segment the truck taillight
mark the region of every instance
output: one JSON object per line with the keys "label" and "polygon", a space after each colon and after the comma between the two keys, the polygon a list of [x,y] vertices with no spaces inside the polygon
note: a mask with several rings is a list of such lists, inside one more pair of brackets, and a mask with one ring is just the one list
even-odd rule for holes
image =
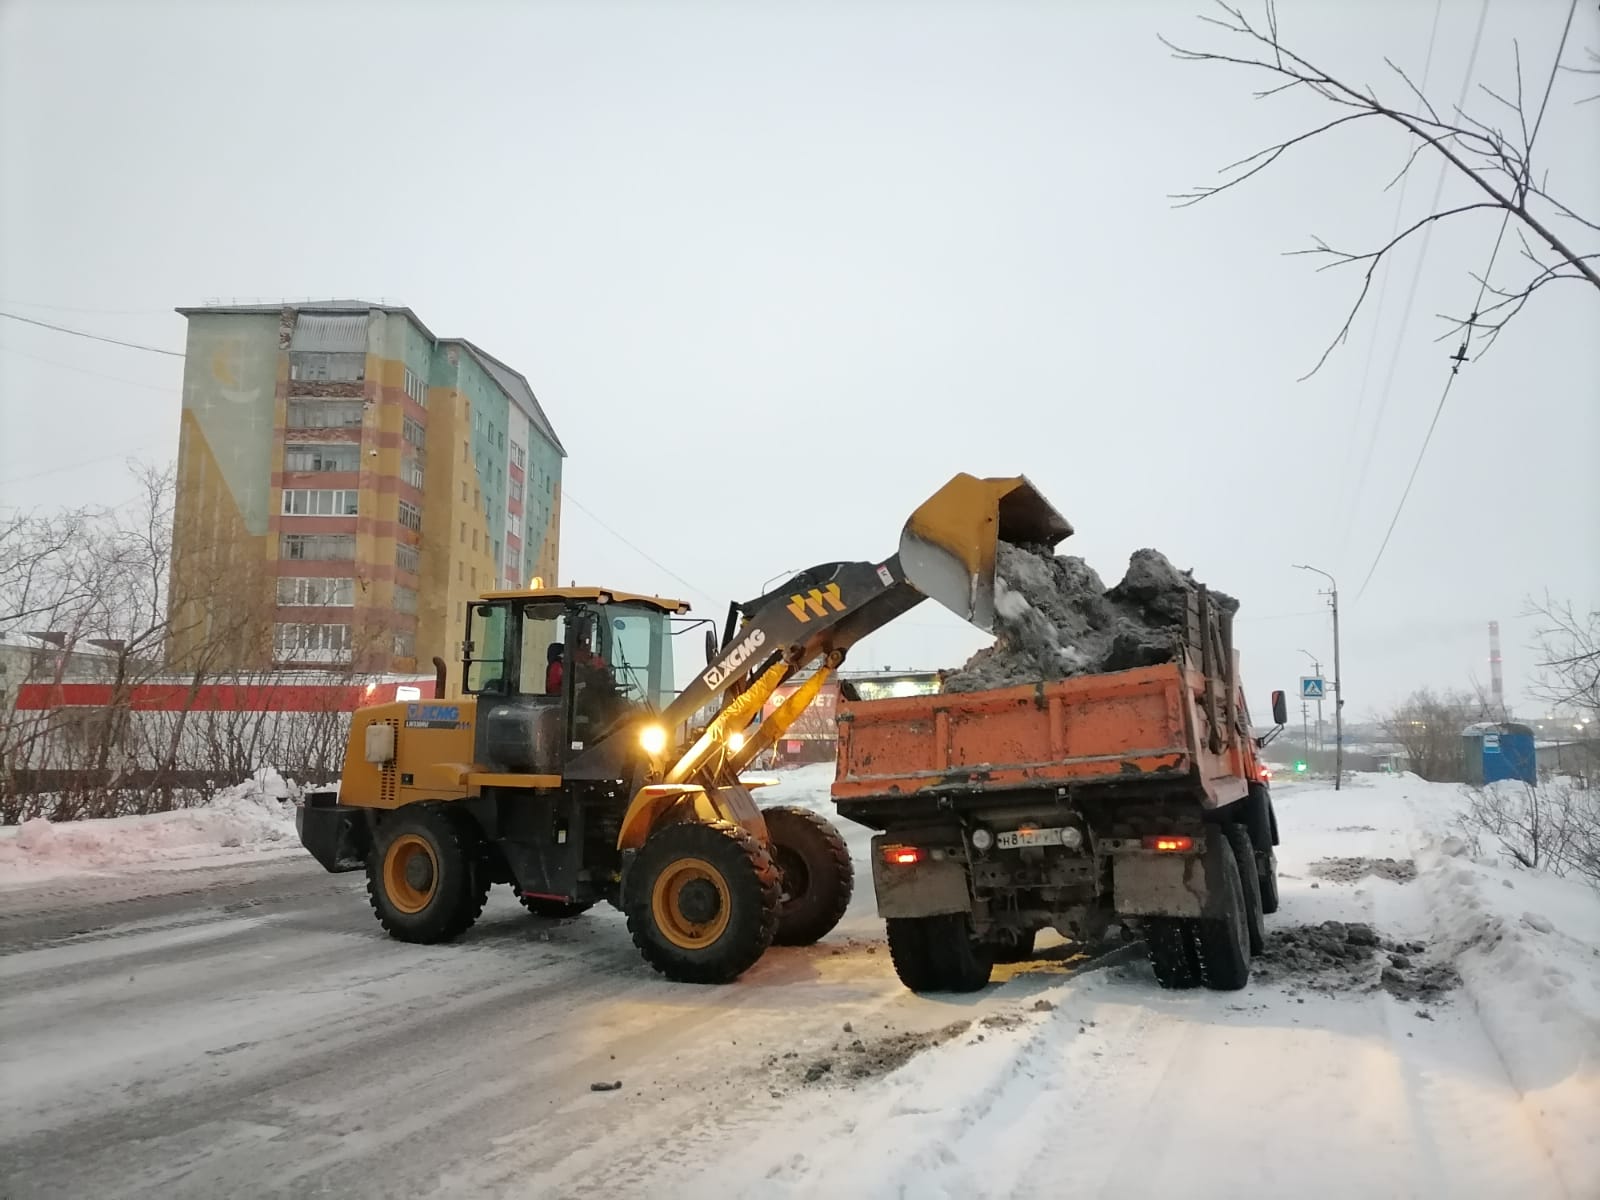
{"label": "truck taillight", "polygon": [[891,846],[883,848],[883,858],[888,864],[899,866],[915,865],[921,862],[925,855],[921,848],[909,846]]}
{"label": "truck taillight", "polygon": [[1258,775],[1261,781],[1266,782],[1270,782],[1272,778],[1272,771],[1270,766],[1265,763],[1261,763],[1258,769]]}
{"label": "truck taillight", "polygon": [[1187,836],[1165,835],[1144,836],[1142,843],[1145,849],[1160,852],[1171,852],[1178,853],[1187,852],[1193,849],[1193,839]]}

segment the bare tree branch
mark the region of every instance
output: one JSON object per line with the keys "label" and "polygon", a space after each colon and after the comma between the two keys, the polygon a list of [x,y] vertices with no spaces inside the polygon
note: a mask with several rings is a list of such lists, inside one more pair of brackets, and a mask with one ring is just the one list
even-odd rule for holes
{"label": "bare tree branch", "polygon": [[[1569,67],[1560,62],[1571,26],[1571,11],[1535,117],[1530,124],[1519,43],[1511,43],[1516,88],[1511,97],[1482,84],[1480,90],[1517,117],[1511,134],[1455,106],[1448,121],[1399,64],[1384,59],[1416,104],[1414,110],[1386,102],[1375,88],[1350,85],[1284,44],[1273,0],[1265,2],[1265,30],[1255,25],[1237,6],[1218,0],[1215,14],[1202,14],[1199,21],[1245,44],[1239,52],[1194,49],[1161,37],[1161,41],[1180,61],[1222,63],[1266,73],[1275,82],[1253,93],[1264,100],[1303,86],[1346,112],[1222,168],[1223,183],[1198,187],[1171,197],[1178,208],[1191,206],[1258,176],[1290,149],[1303,146],[1336,129],[1373,116],[1403,131],[1409,143],[1405,165],[1383,188],[1388,191],[1412,169],[1426,150],[1436,152],[1446,169],[1471,182],[1486,197],[1481,201],[1430,214],[1378,249],[1363,254],[1336,251],[1320,240],[1306,253],[1331,255],[1336,260],[1318,269],[1364,261],[1369,265],[1357,298],[1341,328],[1303,379],[1315,374],[1350,333],[1355,317],[1368,296],[1377,264],[1411,234],[1438,221],[1482,208],[1500,210],[1562,260],[1552,265],[1534,259],[1539,271],[1514,289],[1491,289],[1485,271],[1480,283],[1479,303],[1485,290],[1495,290],[1502,300],[1490,309],[1502,315],[1483,329],[1486,350],[1506,322],[1520,312],[1532,295],[1553,279],[1576,279],[1600,291],[1596,254],[1570,244],[1551,224],[1555,217],[1574,222],[1586,230],[1600,232],[1600,223],[1550,196],[1543,175],[1536,185],[1534,146],[1558,71],[1600,75],[1600,68]],[[1469,342],[1480,313],[1451,318],[1452,333],[1467,328]],[[1588,60],[1600,65],[1600,57],[1589,51]]]}

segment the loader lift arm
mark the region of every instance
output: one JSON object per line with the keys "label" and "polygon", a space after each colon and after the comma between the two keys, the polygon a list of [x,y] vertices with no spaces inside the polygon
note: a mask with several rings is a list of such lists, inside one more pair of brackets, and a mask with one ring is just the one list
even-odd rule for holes
{"label": "loader lift arm", "polygon": [[[711,788],[736,783],[740,771],[796,721],[855,644],[931,596],[979,628],[992,629],[995,552],[997,540],[1051,548],[1073,531],[1069,523],[1022,477],[981,479],[961,473],[914,511],[902,531],[899,552],[881,562],[828,562],[798,573],[781,586],[734,607],[723,643],[706,667],[660,716],[667,729],[677,728],[718,697],[724,698],[720,712],[693,745],[661,764],[665,784],[697,783]],[[814,662],[820,664],[815,673],[747,737],[745,731],[777,689]]]}

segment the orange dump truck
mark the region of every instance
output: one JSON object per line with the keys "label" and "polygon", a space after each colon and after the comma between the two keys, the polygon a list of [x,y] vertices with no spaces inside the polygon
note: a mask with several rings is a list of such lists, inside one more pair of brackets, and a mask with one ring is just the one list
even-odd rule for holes
{"label": "orange dump truck", "polygon": [[[1165,987],[1242,988],[1262,940],[1262,915],[1277,909],[1275,817],[1257,751],[1273,734],[1255,738],[1238,682],[1229,615],[1200,590],[1191,597],[1187,628],[1175,635],[1174,662],[1130,670],[986,691],[841,703],[834,801],[842,816],[880,831],[872,843],[872,874],[895,968],[903,983],[915,991],[970,991],[988,983],[993,963],[1028,958],[1038,930],[1053,927],[1070,939],[1091,943],[1113,922],[1142,932],[1157,979]],[[1274,692],[1272,717],[1280,729],[1285,719],[1283,693]]]}

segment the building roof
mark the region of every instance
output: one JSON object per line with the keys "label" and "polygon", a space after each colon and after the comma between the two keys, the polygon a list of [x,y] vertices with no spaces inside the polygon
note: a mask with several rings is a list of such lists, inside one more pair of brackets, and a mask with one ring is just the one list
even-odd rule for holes
{"label": "building roof", "polygon": [[[430,331],[411,308],[357,299],[330,299],[318,301],[285,301],[274,303],[220,304],[176,308],[175,312],[185,316],[218,314],[275,315],[287,307],[302,315],[346,316],[375,310],[405,316],[431,341],[438,345],[455,345],[466,349],[479,363],[512,402],[522,409],[542,435],[551,443],[562,457],[567,457],[567,452],[524,375],[465,338],[439,338]],[[294,349],[327,347],[294,346]],[[337,328],[331,321],[328,329]]]}
{"label": "building roof", "polygon": [[450,338],[441,340],[441,344],[458,345],[467,350],[494,379],[498,385],[518,407],[522,409],[542,435],[553,445],[562,457],[568,456],[564,448],[526,379],[522,374],[467,339]]}

